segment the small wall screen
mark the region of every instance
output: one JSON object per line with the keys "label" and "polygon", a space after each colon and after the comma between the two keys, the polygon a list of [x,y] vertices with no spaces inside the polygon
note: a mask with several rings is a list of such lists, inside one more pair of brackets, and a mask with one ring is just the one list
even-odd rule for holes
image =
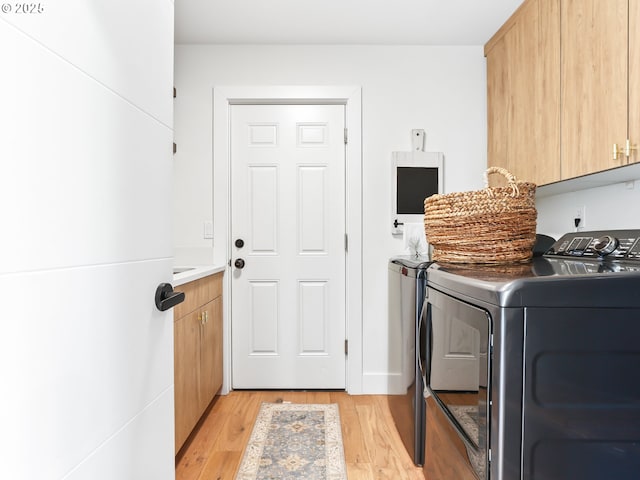
{"label": "small wall screen", "polygon": [[413,152],[392,152],[391,173],[391,215],[392,234],[402,234],[406,223],[421,224],[424,219],[424,200],[432,194],[443,194],[443,161],[445,156],[440,152],[411,151]]}
{"label": "small wall screen", "polygon": [[397,167],[397,178],[396,193],[397,214],[424,214],[424,199],[439,192],[439,188],[438,177],[439,173],[438,168],[428,167]]}

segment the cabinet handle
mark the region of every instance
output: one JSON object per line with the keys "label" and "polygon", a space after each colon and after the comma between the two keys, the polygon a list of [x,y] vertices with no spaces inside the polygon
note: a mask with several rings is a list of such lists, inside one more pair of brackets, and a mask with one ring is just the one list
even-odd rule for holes
{"label": "cabinet handle", "polygon": [[637,150],[637,146],[635,145],[632,146],[630,143],[630,139],[628,139],[626,140],[625,149],[625,154],[628,159],[631,155],[631,151],[633,151]]}
{"label": "cabinet handle", "polygon": [[613,161],[618,161],[618,156],[623,154],[624,153],[625,153],[623,149],[618,147],[618,144],[614,142],[612,152],[613,153],[612,157]]}
{"label": "cabinet handle", "polygon": [[618,146],[617,142],[613,144],[613,149],[612,151],[613,155],[612,157],[614,161],[617,161],[620,155],[623,155],[627,157],[627,159],[631,156],[631,152],[637,150],[637,146],[630,143],[630,139],[627,139],[625,145],[624,149]]}

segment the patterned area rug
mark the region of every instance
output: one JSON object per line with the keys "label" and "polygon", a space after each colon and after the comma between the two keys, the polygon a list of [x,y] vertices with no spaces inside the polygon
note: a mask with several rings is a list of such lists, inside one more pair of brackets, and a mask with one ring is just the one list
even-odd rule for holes
{"label": "patterned area rug", "polygon": [[238,472],[235,478],[241,480],[347,480],[338,404],[307,404],[263,403],[261,407]]}

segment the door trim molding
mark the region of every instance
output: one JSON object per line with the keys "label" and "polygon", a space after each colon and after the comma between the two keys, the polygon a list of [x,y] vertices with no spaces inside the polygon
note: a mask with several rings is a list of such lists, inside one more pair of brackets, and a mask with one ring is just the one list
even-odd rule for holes
{"label": "door trim molding", "polygon": [[[362,102],[361,87],[357,86],[220,86],[213,88],[213,187],[214,263],[227,265],[231,255],[230,230],[230,106],[236,104],[338,104],[345,105],[347,127],[349,134],[349,140],[346,146],[346,232],[349,237],[349,247],[346,257],[346,289],[345,293],[346,307],[346,330],[349,341],[349,354],[346,359],[346,379],[347,391],[351,394],[362,394],[363,375],[362,262]],[[224,370],[222,393],[229,393],[231,373],[230,277],[227,273],[224,278],[223,300]]]}

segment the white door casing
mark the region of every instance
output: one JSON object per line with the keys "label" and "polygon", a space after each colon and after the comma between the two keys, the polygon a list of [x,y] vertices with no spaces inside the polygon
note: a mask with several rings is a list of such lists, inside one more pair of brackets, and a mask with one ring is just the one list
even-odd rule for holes
{"label": "white door casing", "polygon": [[[230,147],[229,117],[231,106],[239,104],[344,104],[346,111],[346,124],[349,138],[346,148],[346,227],[349,245],[346,258],[346,288],[347,336],[349,343],[349,353],[347,357],[347,390],[352,394],[363,394],[362,301],[362,94],[360,86],[310,86],[290,85],[246,86],[217,86],[212,89],[213,109],[213,184],[214,262],[228,262],[233,254],[230,233]],[[230,333],[231,275],[225,275],[223,292],[224,318],[224,371],[222,393],[230,391],[231,367],[231,337]]]}
{"label": "white door casing", "polygon": [[[235,105],[231,108],[232,262],[240,258],[245,262],[244,268],[232,267],[232,344],[234,388],[345,388],[345,180],[344,105]],[[237,239],[242,239],[244,246],[236,246]]]}

